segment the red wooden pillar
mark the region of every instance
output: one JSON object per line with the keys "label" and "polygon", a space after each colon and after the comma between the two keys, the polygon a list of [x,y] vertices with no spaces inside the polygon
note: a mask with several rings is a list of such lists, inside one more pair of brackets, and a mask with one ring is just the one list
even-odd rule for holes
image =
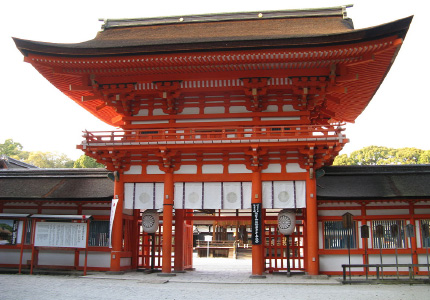
{"label": "red wooden pillar", "polygon": [[171,267],[172,245],[172,235],[173,213],[174,193],[173,170],[168,168],[165,172],[164,187],[163,220],[163,230],[162,253],[162,273],[167,274],[171,274]]}
{"label": "red wooden pillar", "polygon": [[137,270],[138,266],[139,252],[139,247],[140,229],[138,225],[140,216],[140,210],[136,209],[135,209],[133,213],[133,221],[132,236],[130,237],[131,241],[132,257],[132,268]]}
{"label": "red wooden pillar", "polygon": [[[185,253],[184,256],[184,268],[187,270],[193,270],[193,221],[191,220],[186,220],[185,222],[187,230],[186,237],[185,236],[186,242],[186,244],[184,248]],[[189,210],[184,210],[185,216],[186,217],[194,215],[193,214],[193,210],[191,209],[187,209]]]}
{"label": "red wooden pillar", "polygon": [[319,274],[318,239],[318,213],[317,209],[316,188],[316,180],[314,176],[311,176],[312,172],[308,172],[306,183],[306,223],[307,245],[307,271],[309,275],[317,275]]}
{"label": "red wooden pillar", "polygon": [[112,230],[111,245],[112,243],[111,259],[110,272],[120,272],[121,266],[121,257],[123,241],[123,214],[124,192],[124,185],[120,178],[116,178],[114,185],[114,198],[118,200],[116,207],[113,223]]}
{"label": "red wooden pillar", "polygon": [[174,259],[174,269],[176,272],[180,272],[184,271],[184,248],[186,235],[184,235],[184,224],[185,210],[183,209],[177,209],[179,210],[175,210],[175,243],[174,250],[175,248]]}
{"label": "red wooden pillar", "polygon": [[[252,244],[252,277],[264,277],[263,273],[264,269],[264,240],[262,243],[257,245]],[[252,176],[252,198],[251,203],[262,203],[262,189],[261,174],[259,169],[253,171]],[[262,227],[264,223],[264,220],[262,220]],[[261,230],[263,233],[263,228]]]}

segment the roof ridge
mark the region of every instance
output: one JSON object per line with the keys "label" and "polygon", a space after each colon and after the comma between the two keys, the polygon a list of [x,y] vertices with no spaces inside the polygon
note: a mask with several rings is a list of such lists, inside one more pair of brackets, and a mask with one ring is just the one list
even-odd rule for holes
{"label": "roof ridge", "polygon": [[340,16],[347,19],[346,8],[353,7],[352,3],[347,5],[321,8],[298,9],[280,10],[241,12],[216,13],[212,14],[201,14],[178,16],[170,16],[146,18],[109,19],[100,19],[100,21],[104,21],[102,28],[103,30],[123,27],[130,27],[156,25],[164,25],[182,23],[209,22],[229,21],[261,19],[286,18],[311,17]]}

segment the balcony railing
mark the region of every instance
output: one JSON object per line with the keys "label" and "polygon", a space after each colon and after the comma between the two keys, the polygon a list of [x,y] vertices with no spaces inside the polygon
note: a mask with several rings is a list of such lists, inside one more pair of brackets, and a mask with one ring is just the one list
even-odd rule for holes
{"label": "balcony railing", "polygon": [[343,128],[339,126],[324,126],[309,125],[305,126],[270,126],[242,127],[188,128],[156,129],[129,130],[119,131],[101,131],[91,132],[85,131],[83,136],[85,139],[82,144],[83,149],[89,146],[150,145],[177,144],[209,144],[232,143],[253,143],[276,142],[318,142],[327,141],[343,143],[347,142],[344,134],[342,134]]}

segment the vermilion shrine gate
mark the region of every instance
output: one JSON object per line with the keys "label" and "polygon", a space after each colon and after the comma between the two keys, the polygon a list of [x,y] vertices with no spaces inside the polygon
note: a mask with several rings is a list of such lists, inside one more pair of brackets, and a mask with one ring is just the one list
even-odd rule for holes
{"label": "vermilion shrine gate", "polygon": [[[110,270],[116,272],[149,265],[150,237],[135,230],[142,210],[162,210],[162,225],[157,235],[160,239],[161,267],[164,274],[192,267],[192,225],[196,220],[251,223],[251,217],[258,219],[259,228],[253,227],[252,274],[259,277],[267,270],[277,270],[285,268],[271,265],[279,247],[275,216],[282,209],[293,210],[297,215],[296,241],[292,244],[301,249],[295,258],[302,261],[295,267],[311,274],[319,274],[319,236],[316,195],[316,180],[317,170],[330,164],[348,140],[343,133],[344,122],[354,122],[371,100],[390,68],[401,46],[411,21],[411,17],[367,29],[354,29],[344,7],[321,9],[275,11],[106,21],[94,40],[76,44],[55,44],[13,39],[26,60],[56,87],[78,104],[101,120],[120,129],[112,132],[85,132],[85,139],[79,148],[115,173],[115,198],[117,202],[113,225]],[[258,215],[251,213],[251,208],[261,210]],[[260,242],[254,240],[260,234]],[[136,250],[140,243],[141,251]]]}

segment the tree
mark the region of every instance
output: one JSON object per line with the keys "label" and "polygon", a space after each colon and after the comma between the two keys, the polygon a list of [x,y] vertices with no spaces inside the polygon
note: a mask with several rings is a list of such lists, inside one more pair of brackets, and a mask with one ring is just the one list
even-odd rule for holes
{"label": "tree", "polygon": [[418,161],[419,164],[430,164],[430,150],[426,150],[422,152],[420,157]]}
{"label": "tree", "polygon": [[55,152],[47,152],[35,151],[30,153],[28,157],[24,162],[34,165],[41,168],[69,168],[73,167],[74,161],[69,158],[64,154],[62,154]]}
{"label": "tree", "polygon": [[26,151],[22,151],[23,147],[20,143],[14,142],[13,139],[6,139],[4,143],[0,145],[0,154],[10,157],[14,159],[21,160],[28,158],[29,153]]}
{"label": "tree", "polygon": [[103,164],[97,163],[98,162],[94,159],[90,157],[85,155],[81,155],[74,163],[73,168],[105,168],[105,166]]}
{"label": "tree", "polygon": [[378,146],[369,146],[353,152],[349,156],[345,154],[339,156],[335,158],[333,165],[388,165],[411,164],[430,164],[430,150],[425,151],[415,148],[401,148],[397,149]]}

